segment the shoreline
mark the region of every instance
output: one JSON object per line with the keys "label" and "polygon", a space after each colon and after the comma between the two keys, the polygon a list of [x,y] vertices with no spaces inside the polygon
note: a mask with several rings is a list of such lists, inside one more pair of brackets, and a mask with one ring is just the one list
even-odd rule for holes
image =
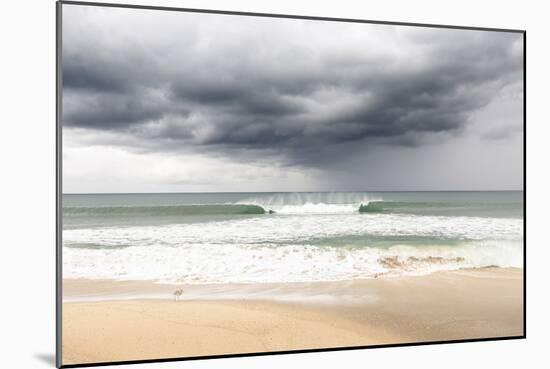
{"label": "shoreline", "polygon": [[522,278],[523,268],[511,267],[499,267],[490,266],[479,268],[467,268],[435,272],[427,274],[397,276],[393,275],[382,275],[377,278],[368,278],[345,280],[302,282],[258,282],[195,284],[181,283],[165,283],[148,280],[127,280],[76,278],[63,278],[63,302],[106,301],[126,300],[137,299],[174,300],[173,292],[178,289],[183,289],[184,293],[180,296],[180,301],[191,300],[269,300],[286,302],[317,303],[324,301],[316,297],[323,296],[327,297],[325,303],[330,303],[331,296],[336,304],[351,304],[368,302],[364,293],[358,294],[357,290],[363,290],[368,286],[373,287],[391,284],[396,281],[400,281],[451,276],[460,276],[486,278],[516,278],[519,272]]}
{"label": "shoreline", "polygon": [[185,285],[181,301],[175,302],[172,293],[180,286],[155,284],[150,282],[91,280],[63,280],[64,291],[71,300],[63,302],[63,364],[132,360],[240,353],[374,345],[523,335],[523,268],[485,268],[481,269],[438,272],[430,275],[333,282],[254,285],[250,284],[205,286]]}

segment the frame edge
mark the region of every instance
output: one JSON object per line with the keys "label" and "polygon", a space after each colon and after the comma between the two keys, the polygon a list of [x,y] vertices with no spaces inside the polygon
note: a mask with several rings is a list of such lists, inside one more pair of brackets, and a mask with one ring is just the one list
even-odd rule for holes
{"label": "frame edge", "polygon": [[55,140],[56,150],[56,285],[55,289],[56,293],[56,352],[55,356],[56,367],[60,368],[62,365],[62,251],[61,247],[62,241],[62,233],[61,229],[62,223],[62,162],[62,129],[61,125],[62,109],[62,32],[62,2],[57,0],[55,5],[56,11],[56,50],[55,75],[56,81],[55,85],[56,95],[56,122],[55,126],[56,136]]}

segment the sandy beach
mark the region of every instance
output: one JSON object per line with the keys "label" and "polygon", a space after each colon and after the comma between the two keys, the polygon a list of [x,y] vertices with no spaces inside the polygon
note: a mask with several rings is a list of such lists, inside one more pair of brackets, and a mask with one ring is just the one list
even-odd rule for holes
{"label": "sandy beach", "polygon": [[[132,281],[69,279],[63,280],[63,364],[260,352],[398,343],[523,335],[523,270],[515,268],[486,268],[435,273],[430,275],[333,282],[246,285],[178,286]],[[175,302],[171,292],[180,287],[185,291],[180,301]]]}

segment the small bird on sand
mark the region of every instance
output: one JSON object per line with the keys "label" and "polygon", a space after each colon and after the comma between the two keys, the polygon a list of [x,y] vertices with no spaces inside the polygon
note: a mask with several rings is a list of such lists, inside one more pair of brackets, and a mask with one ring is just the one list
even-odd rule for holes
{"label": "small bird on sand", "polygon": [[176,301],[178,301],[183,293],[184,292],[183,289],[179,289],[173,292],[175,302]]}

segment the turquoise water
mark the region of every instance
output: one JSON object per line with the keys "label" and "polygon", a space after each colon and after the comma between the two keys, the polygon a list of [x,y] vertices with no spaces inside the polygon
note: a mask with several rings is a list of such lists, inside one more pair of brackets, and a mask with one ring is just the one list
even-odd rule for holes
{"label": "turquoise water", "polygon": [[63,199],[63,214],[64,274],[69,277],[104,278],[154,280],[172,283],[279,282],[355,279],[384,275],[424,274],[442,270],[493,265],[521,267],[523,258],[523,192],[383,192],[233,193],[127,194],[64,194]]}

